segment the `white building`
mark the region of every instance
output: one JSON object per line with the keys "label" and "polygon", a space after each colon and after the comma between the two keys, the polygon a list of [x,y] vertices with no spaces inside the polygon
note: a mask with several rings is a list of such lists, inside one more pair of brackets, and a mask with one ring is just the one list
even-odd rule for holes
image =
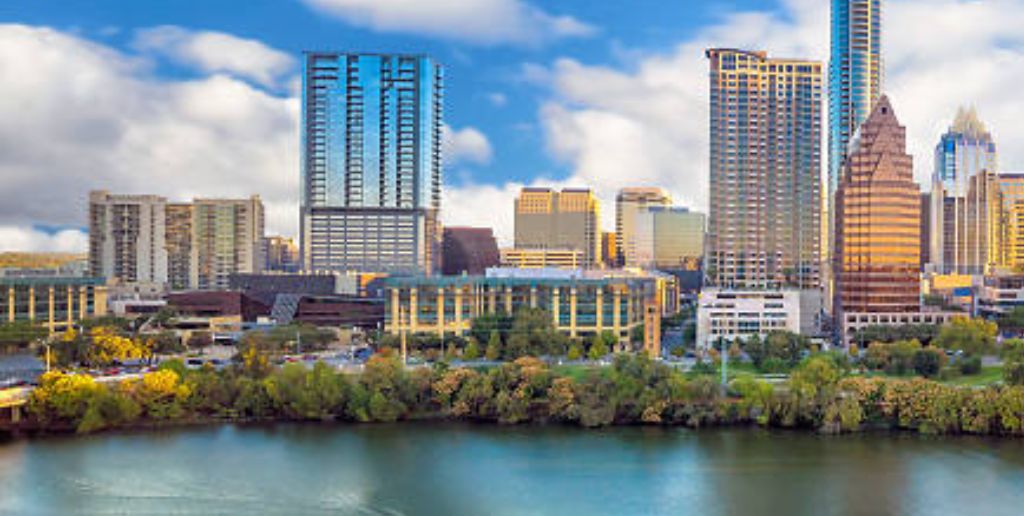
{"label": "white building", "polygon": [[800,334],[801,328],[801,298],[799,290],[738,290],[710,288],[701,292],[698,302],[696,344],[699,349],[705,349],[715,345],[719,338],[731,341],[756,335],[763,338],[773,331],[787,331]]}
{"label": "white building", "polygon": [[89,272],[92,276],[101,277],[125,283],[148,282],[164,283],[168,281],[168,257],[165,245],[165,208],[167,203],[165,198],[152,195],[115,195],[105,191],[94,191],[90,193],[89,214]]}

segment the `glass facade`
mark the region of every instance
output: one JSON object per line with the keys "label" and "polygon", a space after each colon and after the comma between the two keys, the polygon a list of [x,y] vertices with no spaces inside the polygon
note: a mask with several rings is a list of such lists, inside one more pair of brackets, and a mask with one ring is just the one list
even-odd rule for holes
{"label": "glass facade", "polygon": [[443,78],[442,68],[426,56],[307,52],[305,56],[303,94],[301,244],[303,264],[307,270],[327,270],[381,272],[433,272],[441,235],[436,232],[441,190],[441,149]]}
{"label": "glass facade", "polygon": [[998,261],[998,195],[996,147],[991,135],[977,117],[975,110],[961,108],[953,124],[936,145],[931,197],[930,255],[935,269],[941,273],[982,274],[990,272]]}
{"label": "glass facade", "polygon": [[821,244],[821,168],[822,66],[818,62],[768,58],[766,53],[727,49],[711,49],[706,52],[710,62],[710,193],[706,267],[708,279],[718,287],[761,288],[789,285],[811,289],[820,286]]}
{"label": "glass facade", "polygon": [[836,196],[836,242],[834,267],[837,282],[835,308],[838,312],[875,313],[896,313],[917,312],[920,308],[920,189],[913,179],[912,157],[906,152],[906,130],[899,123],[887,98],[882,96],[874,111],[861,128],[843,168],[843,173]]}

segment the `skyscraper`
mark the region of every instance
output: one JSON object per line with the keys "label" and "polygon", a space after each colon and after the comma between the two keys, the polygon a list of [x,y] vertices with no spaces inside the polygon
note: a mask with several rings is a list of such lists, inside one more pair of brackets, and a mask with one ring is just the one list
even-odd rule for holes
{"label": "skyscraper", "polygon": [[89,214],[89,275],[115,280],[124,283],[165,283],[168,279],[168,256],[165,244],[165,220],[166,198],[152,195],[118,195],[103,191],[90,192]]}
{"label": "skyscraper", "polygon": [[998,193],[996,147],[991,135],[979,119],[975,110],[960,108],[950,129],[941,138],[935,149],[934,171],[932,175],[930,253],[935,270],[942,273],[983,274],[991,271],[998,260]]}
{"label": "skyscraper", "polygon": [[920,189],[913,179],[912,157],[906,152],[906,132],[897,119],[887,97],[883,96],[852,142],[836,196],[836,244],[833,269],[836,275],[835,310],[839,313],[898,313],[917,312],[920,308]]}
{"label": "skyscraper", "polygon": [[883,75],[882,46],[882,0],[832,0],[831,19],[831,43],[829,69],[829,198],[835,193],[851,139],[859,127],[867,118],[881,94]]}
{"label": "skyscraper", "polygon": [[672,271],[698,271],[704,255],[704,240],[706,217],[703,213],[691,211],[687,207],[669,206],[648,206],[639,212],[635,222],[637,247],[636,254],[638,258],[637,266],[645,268]]}
{"label": "skyscraper", "polygon": [[1002,173],[998,175],[1000,214],[999,247],[999,263],[1002,268],[1018,273],[1024,272],[1024,173]]}
{"label": "skyscraper", "polygon": [[815,289],[820,285],[821,247],[821,179],[820,175],[821,103],[821,64],[813,61],[768,58],[765,52],[712,48],[706,54],[710,61],[710,207],[707,244],[707,273],[710,281],[719,286],[757,288],[790,285],[805,289]]}
{"label": "skyscraper", "polygon": [[442,165],[441,150],[443,69],[427,56],[411,55],[351,54],[328,52],[306,52],[304,64],[302,142],[301,254],[305,270],[429,273],[439,267],[438,212],[440,208]]}
{"label": "skyscraper", "polygon": [[229,275],[237,273],[254,273],[263,271],[264,207],[258,195],[247,199],[196,199],[193,204],[192,276],[191,287],[203,290],[226,289],[229,283]]}
{"label": "skyscraper", "polygon": [[671,198],[662,188],[642,187],[621,188],[616,197],[616,248],[619,256],[618,265],[635,267],[640,265],[640,258],[637,254],[636,221],[638,214],[648,206],[670,206],[672,202]]}
{"label": "skyscraper", "polygon": [[601,260],[601,233],[599,225],[599,202],[589,189],[564,189],[560,192],[547,188],[523,188],[519,196],[515,201],[515,249],[574,250],[583,253],[583,266],[589,268],[599,267]]}
{"label": "skyscraper", "polygon": [[184,290],[192,287],[192,267],[194,262],[192,255],[193,231],[193,205],[189,203],[168,203],[165,209],[166,217],[165,242],[168,258],[168,285],[173,290]]}

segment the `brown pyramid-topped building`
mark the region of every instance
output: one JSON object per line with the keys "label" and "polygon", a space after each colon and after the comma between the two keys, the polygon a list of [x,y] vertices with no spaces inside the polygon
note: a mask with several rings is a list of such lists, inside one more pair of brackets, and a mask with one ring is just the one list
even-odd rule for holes
{"label": "brown pyramid-topped building", "polygon": [[896,117],[888,98],[883,96],[856,135],[844,164],[836,196],[836,242],[834,269],[837,273],[836,308],[839,313],[905,313],[920,311],[920,189],[913,179],[912,157],[906,152],[906,131]]}

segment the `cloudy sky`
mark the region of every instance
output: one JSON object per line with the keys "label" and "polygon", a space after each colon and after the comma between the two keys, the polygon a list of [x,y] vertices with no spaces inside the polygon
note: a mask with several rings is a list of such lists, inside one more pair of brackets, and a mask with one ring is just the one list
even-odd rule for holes
{"label": "cloudy sky", "polygon": [[[707,65],[702,50],[713,46],[763,49],[776,56],[827,59],[829,2],[822,0],[430,0],[91,0],[2,0],[0,20],[0,250],[84,250],[86,201],[89,189],[161,194],[174,199],[260,195],[268,207],[268,233],[296,235],[299,173],[299,60],[302,49],[427,52],[446,65],[447,155],[444,216],[446,224],[492,226],[505,243],[512,237],[512,197],[521,185],[591,186],[600,194],[606,227],[612,227],[614,191],[625,185],[661,185],[670,190],[679,204],[707,209]],[[1002,171],[1024,170],[1024,0],[887,0],[885,16],[886,88],[910,136],[917,178],[926,187],[932,166],[931,150],[960,105],[974,105],[997,139]]]}

